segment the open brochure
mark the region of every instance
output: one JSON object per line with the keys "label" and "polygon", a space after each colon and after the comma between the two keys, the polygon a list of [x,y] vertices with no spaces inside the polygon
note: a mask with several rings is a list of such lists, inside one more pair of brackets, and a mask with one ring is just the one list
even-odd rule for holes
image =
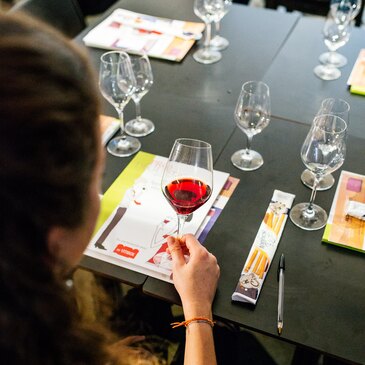
{"label": "open brochure", "polygon": [[365,252],[365,176],[346,171],[342,171],[337,187],[335,195],[322,241],[362,252]]}
{"label": "open brochure", "polygon": [[174,61],[181,61],[197,39],[200,39],[205,27],[203,23],[182,21],[155,17],[149,15],[137,13],[122,9],[116,9],[112,14],[99,24],[92,29],[83,39],[84,43],[88,46],[110,50],[123,50],[132,53],[140,54],[145,53],[149,56]]}
{"label": "open brochure", "polygon": [[[106,193],[102,200],[102,207],[95,234],[85,252],[86,255],[103,260],[165,281],[172,282],[171,277],[172,264],[170,255],[166,253],[167,246],[166,238],[177,233],[177,218],[176,214],[163,195],[160,184],[167,158],[145,153],[140,151]],[[185,223],[184,231],[195,234],[199,238],[204,239],[207,233],[215,221],[238,183],[237,179],[232,178],[226,173],[214,171],[213,176],[213,189],[211,197],[205,204],[192,214],[192,219]]]}

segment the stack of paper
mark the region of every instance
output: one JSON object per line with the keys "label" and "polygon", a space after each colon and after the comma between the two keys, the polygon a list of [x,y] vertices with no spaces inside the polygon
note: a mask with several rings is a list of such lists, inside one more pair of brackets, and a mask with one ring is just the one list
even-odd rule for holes
{"label": "stack of paper", "polygon": [[122,9],[116,9],[113,13],[89,32],[83,39],[84,43],[88,46],[112,50],[123,50],[132,53],[142,54],[144,53],[152,57],[161,58],[176,61],[181,61],[197,39],[200,39],[205,27],[203,23],[181,21],[155,17],[148,15],[137,13]]}

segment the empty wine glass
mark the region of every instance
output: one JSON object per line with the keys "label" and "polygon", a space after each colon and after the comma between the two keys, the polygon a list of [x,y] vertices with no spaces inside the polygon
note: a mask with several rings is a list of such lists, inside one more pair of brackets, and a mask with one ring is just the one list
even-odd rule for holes
{"label": "empty wine glass", "polygon": [[338,21],[342,22],[346,22],[349,20],[354,20],[361,10],[362,0],[331,0],[330,5],[330,12],[333,17]]}
{"label": "empty wine glass", "polygon": [[178,238],[182,235],[184,223],[191,214],[208,200],[211,195],[213,187],[213,165],[211,145],[203,141],[192,139],[182,138],[176,140],[172,149],[162,177],[161,186],[164,195],[177,214],[178,222]]}
{"label": "empty wine glass", "polygon": [[153,77],[151,65],[149,59],[147,55],[130,56],[131,61],[136,81],[136,87],[134,93],[132,94],[132,98],[135,104],[136,112],[136,118],[131,120],[126,123],[125,127],[125,131],[130,135],[136,137],[140,137],[148,135],[154,131],[155,127],[152,121],[141,116],[141,111],[140,102],[143,97],[150,89],[153,83]]}
{"label": "empty wine glass", "polygon": [[211,34],[211,24],[214,20],[216,15],[221,12],[224,7],[224,0],[194,0],[194,13],[205,22],[206,28],[206,32],[204,42],[204,47],[196,51],[193,55],[193,57],[197,62],[205,64],[211,64],[219,61],[222,57],[221,53],[210,48]]}
{"label": "empty wine glass", "polygon": [[108,143],[107,148],[108,152],[115,156],[122,157],[130,156],[135,153],[140,149],[141,145],[138,139],[127,136],[124,132],[123,112],[124,108],[129,101],[134,91],[136,84],[136,82],[129,57],[127,53],[118,51],[112,51],[102,54],[101,59],[99,77],[99,87],[103,96],[116,110],[118,114],[120,122],[121,136],[115,137]]}
{"label": "empty wine glass", "polygon": [[314,123],[309,132],[305,140],[301,149],[301,158],[305,166],[314,173],[315,177],[313,188],[309,203],[300,203],[294,206],[290,212],[290,218],[294,224],[303,229],[308,230],[315,230],[323,228],[327,221],[327,214],[325,210],[314,203],[319,180],[325,175],[337,170],[344,162],[346,151],[346,134],[347,124],[343,119],[335,115],[325,114],[316,117]]}
{"label": "empty wine glass", "polygon": [[220,31],[220,22],[223,17],[227,14],[232,4],[232,0],[223,0],[223,7],[222,7],[220,12],[217,12],[217,13],[214,20],[215,28],[215,36],[211,39],[210,43],[210,47],[215,50],[219,51],[223,50],[227,48],[229,44],[229,41],[225,38],[219,35]]}
{"label": "empty wine glass", "polygon": [[325,23],[323,30],[324,42],[329,50],[326,57],[320,60],[325,63],[314,68],[314,73],[320,78],[324,80],[333,80],[338,79],[341,75],[341,71],[335,66],[336,62],[335,57],[336,59],[335,51],[346,44],[349,39],[351,26],[349,22],[343,23],[336,22],[332,17],[328,17]]}
{"label": "empty wine glass", "polygon": [[[351,22],[356,16],[359,13],[361,5],[361,0],[332,0],[330,7],[330,14],[336,23],[343,25],[348,25],[351,29]],[[321,63],[326,64],[330,64],[337,68],[345,66],[347,63],[347,58],[338,52],[334,51],[335,52],[325,52],[320,55],[319,59]],[[348,41],[349,37],[348,37],[345,43]]]}
{"label": "empty wine glass", "polygon": [[[338,116],[343,119],[346,123],[348,129],[349,123],[349,116],[350,106],[345,100],[338,98],[327,98],[322,101],[321,106],[317,114],[317,116],[324,114],[329,114]],[[330,189],[334,184],[335,180],[332,174],[327,174],[318,181],[317,191],[322,191]],[[305,169],[301,176],[301,180],[306,187],[312,188],[314,181],[314,175],[309,169]]]}
{"label": "empty wine glass", "polygon": [[233,165],[242,170],[247,171],[255,170],[263,165],[263,158],[258,152],[251,150],[251,144],[253,136],[261,132],[269,124],[271,111],[270,101],[269,88],[265,83],[256,81],[250,81],[243,84],[241,92],[237,102],[234,114],[234,118],[238,127],[247,135],[247,147],[234,153],[231,158]]}

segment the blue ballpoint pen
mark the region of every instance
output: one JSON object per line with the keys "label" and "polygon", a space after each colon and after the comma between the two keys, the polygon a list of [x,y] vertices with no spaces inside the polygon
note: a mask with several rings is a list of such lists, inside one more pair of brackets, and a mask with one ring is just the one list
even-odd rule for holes
{"label": "blue ballpoint pen", "polygon": [[285,263],[285,259],[284,254],[281,254],[281,255],[278,268],[278,279],[279,283],[278,296],[278,307],[277,326],[277,330],[279,335],[281,335],[283,328],[283,322],[284,300],[284,279]]}

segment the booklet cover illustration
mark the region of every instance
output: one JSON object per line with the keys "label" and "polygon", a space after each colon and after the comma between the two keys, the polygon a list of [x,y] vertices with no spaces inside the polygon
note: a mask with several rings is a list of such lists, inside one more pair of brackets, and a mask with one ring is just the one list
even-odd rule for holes
{"label": "booklet cover illustration", "polygon": [[347,171],[342,171],[337,187],[333,203],[330,212],[323,238],[324,242],[341,246],[362,252],[365,252],[365,176]]}

